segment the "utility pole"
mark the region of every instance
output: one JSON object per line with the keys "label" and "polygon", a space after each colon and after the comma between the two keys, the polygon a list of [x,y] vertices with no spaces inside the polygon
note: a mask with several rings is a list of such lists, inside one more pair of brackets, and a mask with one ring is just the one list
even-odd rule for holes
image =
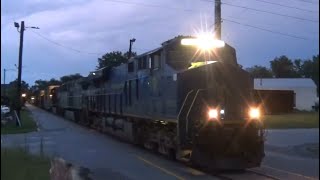
{"label": "utility pole", "polygon": [[[25,28],[24,21],[21,21],[20,36],[20,40],[19,53],[19,57],[18,74],[17,91],[17,98],[18,102],[17,113],[19,119],[21,119],[20,113],[21,107],[21,84],[22,68],[22,58],[23,46],[23,42],[24,32]],[[19,126],[18,121],[17,122],[17,126]]]}
{"label": "utility pole", "polygon": [[130,39],[129,52],[128,56],[128,60],[131,58],[132,54],[132,47],[133,41],[134,43],[136,39],[134,38],[132,39]]}
{"label": "utility pole", "polygon": [[5,79],[6,73],[6,69],[4,67],[4,87],[3,85],[4,90],[3,90],[4,92],[4,96],[6,96],[6,88]]}
{"label": "utility pole", "polygon": [[[37,27],[25,27],[24,21],[21,21],[21,24],[20,31],[18,30],[18,31],[20,34],[20,39],[19,52],[19,56],[18,73],[17,91],[17,102],[18,100],[17,107],[17,115],[20,120],[21,115],[20,117],[21,103],[22,99],[21,94],[21,85],[22,67],[22,60],[23,46],[23,42],[24,32],[26,28],[40,29]],[[19,23],[15,22],[14,21],[14,26],[18,29],[19,29]],[[17,126],[19,126],[18,120],[16,123]]]}
{"label": "utility pole", "polygon": [[4,86],[5,84],[5,79],[6,73],[6,69],[4,67]]}
{"label": "utility pole", "polygon": [[216,39],[221,40],[221,25],[222,21],[221,16],[221,0],[215,0],[215,31]]}

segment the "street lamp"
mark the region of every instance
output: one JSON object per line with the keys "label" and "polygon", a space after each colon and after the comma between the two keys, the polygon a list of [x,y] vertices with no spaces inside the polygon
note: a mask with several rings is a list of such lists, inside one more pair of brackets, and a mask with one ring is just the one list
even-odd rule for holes
{"label": "street lamp", "polygon": [[24,93],[20,96],[24,98],[26,97],[26,93]]}
{"label": "street lamp", "polygon": [[132,39],[130,39],[129,51],[128,58],[129,60],[131,58],[132,54],[132,45],[134,41],[135,43],[136,39],[134,38]]}

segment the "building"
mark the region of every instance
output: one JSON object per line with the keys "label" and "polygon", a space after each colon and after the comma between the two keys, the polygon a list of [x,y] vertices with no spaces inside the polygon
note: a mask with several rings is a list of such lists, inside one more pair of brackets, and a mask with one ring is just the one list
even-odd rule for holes
{"label": "building", "polygon": [[294,95],[293,99],[294,103],[294,108],[300,110],[305,110],[310,111],[314,109],[315,104],[317,97],[317,87],[313,80],[308,78],[258,78],[254,79],[254,89],[260,91],[260,90],[267,91],[293,91]]}

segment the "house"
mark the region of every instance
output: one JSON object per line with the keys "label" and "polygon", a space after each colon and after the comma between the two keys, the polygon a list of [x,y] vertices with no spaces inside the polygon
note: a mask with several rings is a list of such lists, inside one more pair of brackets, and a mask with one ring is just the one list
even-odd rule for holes
{"label": "house", "polygon": [[313,110],[316,102],[317,96],[317,87],[313,80],[309,78],[255,78],[254,81],[254,89],[258,91],[264,91],[264,92],[268,91],[272,92],[273,91],[293,91],[293,105],[295,109],[302,110],[310,111]]}

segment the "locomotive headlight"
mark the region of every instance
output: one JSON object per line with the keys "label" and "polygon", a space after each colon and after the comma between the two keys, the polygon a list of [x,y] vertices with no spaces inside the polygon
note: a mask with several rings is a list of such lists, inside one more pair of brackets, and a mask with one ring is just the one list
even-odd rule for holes
{"label": "locomotive headlight", "polygon": [[202,32],[198,34],[196,38],[185,38],[181,40],[181,44],[183,45],[192,46],[196,46],[200,49],[206,51],[211,50],[215,48],[221,48],[225,46],[225,42],[217,39],[215,38],[213,33],[207,32]]}
{"label": "locomotive headlight", "polygon": [[251,119],[259,119],[260,117],[260,112],[258,108],[251,108],[249,111],[250,120]]}
{"label": "locomotive headlight", "polygon": [[218,110],[216,109],[210,109],[208,112],[209,119],[217,119],[218,117]]}

